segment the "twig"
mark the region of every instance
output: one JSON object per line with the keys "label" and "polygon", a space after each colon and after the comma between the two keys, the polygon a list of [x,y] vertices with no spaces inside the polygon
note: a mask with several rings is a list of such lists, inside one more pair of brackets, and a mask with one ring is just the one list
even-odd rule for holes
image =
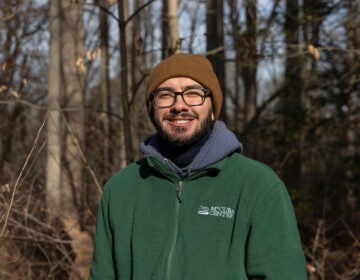
{"label": "twig", "polygon": [[30,152],[27,157],[25,162],[19,174],[15,183],[10,202],[6,215],[6,216],[2,230],[0,234],[0,240],[2,240],[4,236],[8,221],[12,206],[14,202],[16,190],[17,190],[19,183],[25,170],[32,155],[35,150],[36,145],[39,139],[41,133],[45,126],[47,115],[46,115],[42,124],[37,133],[34,143]]}
{"label": "twig", "polygon": [[[62,115],[64,123],[69,130],[70,132],[73,136],[74,141],[77,147],[80,154],[81,159],[86,168],[89,172],[93,179],[99,194],[102,194],[102,189],[100,184],[96,177],[95,173],[89,164],[86,158],[79,142],[72,128],[69,123],[66,119],[64,115]],[[58,103],[57,106],[59,106]]]}
{"label": "twig", "polygon": [[360,242],[358,238],[357,238],[355,234],[344,220],[345,219],[341,219],[341,221],[344,226],[348,232],[348,233],[354,241],[355,242],[355,246],[359,247],[360,246]]}

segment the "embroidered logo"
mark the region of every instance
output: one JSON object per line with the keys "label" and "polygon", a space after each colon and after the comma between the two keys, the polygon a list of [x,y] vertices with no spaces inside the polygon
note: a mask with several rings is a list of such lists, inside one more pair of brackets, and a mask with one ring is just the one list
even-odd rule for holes
{"label": "embroidered logo", "polygon": [[210,216],[221,217],[231,219],[234,215],[234,210],[230,208],[221,206],[214,206],[208,207],[204,206],[200,206],[197,212],[197,214],[202,215],[206,215]]}

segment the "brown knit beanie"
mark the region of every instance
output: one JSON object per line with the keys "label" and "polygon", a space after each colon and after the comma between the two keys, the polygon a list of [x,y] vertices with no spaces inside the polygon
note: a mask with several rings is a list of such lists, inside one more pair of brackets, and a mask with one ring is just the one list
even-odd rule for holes
{"label": "brown knit beanie", "polygon": [[151,93],[156,90],[158,86],[168,79],[178,77],[185,77],[190,78],[202,85],[203,87],[208,89],[211,93],[213,111],[215,119],[219,117],[221,109],[223,97],[219,82],[210,62],[208,59],[201,55],[179,53],[171,56],[161,62],[151,70],[148,80],[146,95],[146,101],[148,112],[150,115],[152,110]]}

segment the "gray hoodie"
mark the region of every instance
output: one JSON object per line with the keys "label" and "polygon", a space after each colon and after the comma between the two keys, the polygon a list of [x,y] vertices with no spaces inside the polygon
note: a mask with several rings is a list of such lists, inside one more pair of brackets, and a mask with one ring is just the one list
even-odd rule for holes
{"label": "gray hoodie", "polygon": [[179,167],[169,159],[164,157],[161,153],[159,147],[159,134],[155,134],[146,139],[140,146],[142,152],[147,156],[153,156],[162,160],[166,165],[183,178],[190,175],[196,171],[204,168],[214,163],[235,152],[242,153],[242,145],[233,133],[228,129],[224,123],[220,121],[216,121],[212,130],[210,136],[195,156],[193,160],[188,167],[184,168]]}

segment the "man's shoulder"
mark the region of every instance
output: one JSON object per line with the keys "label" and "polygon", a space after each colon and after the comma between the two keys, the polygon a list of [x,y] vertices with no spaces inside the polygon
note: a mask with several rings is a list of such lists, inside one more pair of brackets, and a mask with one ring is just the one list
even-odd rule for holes
{"label": "man's shoulder", "polygon": [[228,168],[236,169],[239,173],[247,174],[249,176],[261,177],[266,178],[271,178],[277,180],[279,180],[278,176],[274,170],[269,166],[266,164],[254,159],[242,154],[238,153],[233,153],[233,154],[229,156],[226,166]]}
{"label": "man's shoulder", "polygon": [[124,167],[116,171],[111,177],[112,179],[113,177],[115,178],[123,176],[126,176],[134,172],[138,172],[141,167],[145,162],[146,164],[146,160],[147,159],[143,158],[139,160],[131,163]]}
{"label": "man's shoulder", "polygon": [[141,167],[144,163],[144,159],[141,159],[141,160],[131,163],[125,167],[117,171],[112,175],[111,175],[109,179],[106,183],[105,187],[109,188],[113,188],[114,186],[123,185],[127,185],[132,184],[137,180],[140,178],[140,171]]}

